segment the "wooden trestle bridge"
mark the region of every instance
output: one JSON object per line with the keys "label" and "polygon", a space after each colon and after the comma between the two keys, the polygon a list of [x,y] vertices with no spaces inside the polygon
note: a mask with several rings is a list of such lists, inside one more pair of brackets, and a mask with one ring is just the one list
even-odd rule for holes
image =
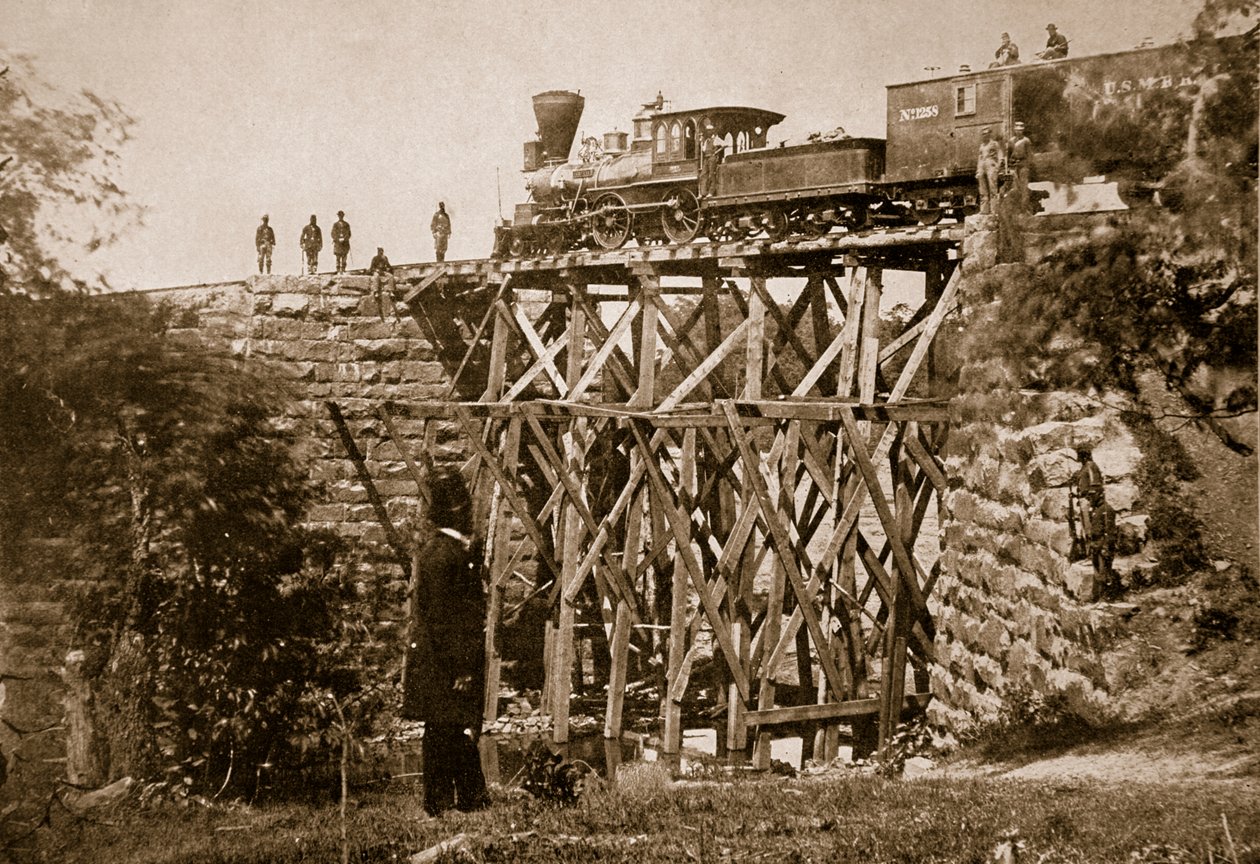
{"label": "wooden trestle bridge", "polygon": [[[497,633],[506,582],[525,556],[535,557],[552,611],[546,629],[544,711],[552,716],[554,743],[568,741],[578,614],[603,624],[608,674],[605,738],[620,739],[629,655],[664,649],[663,750],[677,755],[682,737],[680,706],[698,656],[712,654],[725,686],[725,745],[768,767],[770,734],[783,723],[817,729],[815,758],[835,758],[841,721],[872,746],[889,741],[904,709],[925,705],[935,629],[927,607],[938,570],[915,559],[915,542],[932,501],[939,501],[946,481],[938,454],[947,434],[947,406],[933,395],[933,338],[955,305],[961,225],[819,238],[801,243],[744,242],[586,252],[522,261],[476,260],[400,268],[409,308],[452,375],[445,401],[383,407],[381,414],[426,419],[426,451],[440,426],[456,429],[471,457],[464,472],[477,489],[477,527],[486,536],[489,583],[487,719],[497,716],[500,678]],[[899,334],[878,319],[885,269],[925,272],[925,301]],[[794,653],[798,687],[776,684],[775,674]]]}

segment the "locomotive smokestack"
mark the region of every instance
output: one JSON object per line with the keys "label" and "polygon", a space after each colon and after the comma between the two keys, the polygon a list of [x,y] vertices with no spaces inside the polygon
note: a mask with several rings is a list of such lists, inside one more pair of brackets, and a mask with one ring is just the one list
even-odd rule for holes
{"label": "locomotive smokestack", "polygon": [[533,102],[538,131],[546,159],[567,160],[573,143],[584,108],[584,97],[572,91],[554,90],[534,95]]}

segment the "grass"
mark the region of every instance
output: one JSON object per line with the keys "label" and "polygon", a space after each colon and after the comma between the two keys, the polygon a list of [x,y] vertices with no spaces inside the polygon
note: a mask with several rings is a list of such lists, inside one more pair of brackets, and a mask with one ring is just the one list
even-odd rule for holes
{"label": "grass", "polygon": [[[792,779],[754,776],[719,782],[672,782],[655,766],[633,766],[616,785],[591,789],[575,807],[551,808],[514,791],[497,791],[495,805],[485,812],[424,818],[417,788],[395,788],[356,797],[348,815],[350,862],[396,862],[462,831],[474,838],[475,860],[487,862],[633,861],[639,864],[692,861],[973,862],[989,861],[996,846],[1014,835],[1023,843],[1021,861],[1142,863],[1164,861],[1260,861],[1260,789],[1240,782],[1171,785],[1105,784],[1076,781],[1058,783],[946,778],[897,781],[866,775]],[[342,861],[338,807],[331,802],[321,805],[224,806],[129,810],[89,822],[58,815],[15,860],[136,864],[277,864]],[[1232,852],[1221,816],[1228,820]]]}

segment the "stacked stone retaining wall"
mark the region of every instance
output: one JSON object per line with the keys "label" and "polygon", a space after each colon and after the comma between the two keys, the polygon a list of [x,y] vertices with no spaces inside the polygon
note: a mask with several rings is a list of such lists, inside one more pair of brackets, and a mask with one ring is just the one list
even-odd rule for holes
{"label": "stacked stone retaining wall", "polygon": [[[1124,634],[1129,605],[1100,602],[1103,586],[1090,561],[1070,561],[1069,488],[1078,469],[1077,448],[1089,448],[1104,476],[1106,498],[1117,514],[1119,568],[1153,567],[1146,545],[1146,518],[1135,477],[1141,453],[1121,417],[1128,398],[1118,393],[1036,392],[1019,389],[1018,373],[1001,359],[971,356],[960,369],[958,393],[951,402],[951,430],[945,461],[950,487],[944,501],[942,572],[936,589],[937,661],[932,673],[934,701],[930,710],[935,721],[956,729],[998,720],[1014,700],[1054,699],[1088,722],[1103,722],[1119,714],[1106,660],[1108,649]],[[1001,303],[1001,278],[1019,278],[1024,263],[1003,261],[1002,249],[1016,244],[999,244],[997,220],[981,217],[968,220],[961,296],[965,315],[977,315],[985,302]],[[997,299],[980,296],[996,289]]]}

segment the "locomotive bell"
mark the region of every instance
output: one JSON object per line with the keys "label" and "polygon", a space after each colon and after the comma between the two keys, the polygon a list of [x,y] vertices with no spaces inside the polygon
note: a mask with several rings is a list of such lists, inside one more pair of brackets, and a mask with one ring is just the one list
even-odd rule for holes
{"label": "locomotive bell", "polygon": [[533,105],[537,123],[538,135],[542,150],[540,162],[567,161],[584,107],[584,97],[573,91],[553,90],[538,94],[533,97]]}

